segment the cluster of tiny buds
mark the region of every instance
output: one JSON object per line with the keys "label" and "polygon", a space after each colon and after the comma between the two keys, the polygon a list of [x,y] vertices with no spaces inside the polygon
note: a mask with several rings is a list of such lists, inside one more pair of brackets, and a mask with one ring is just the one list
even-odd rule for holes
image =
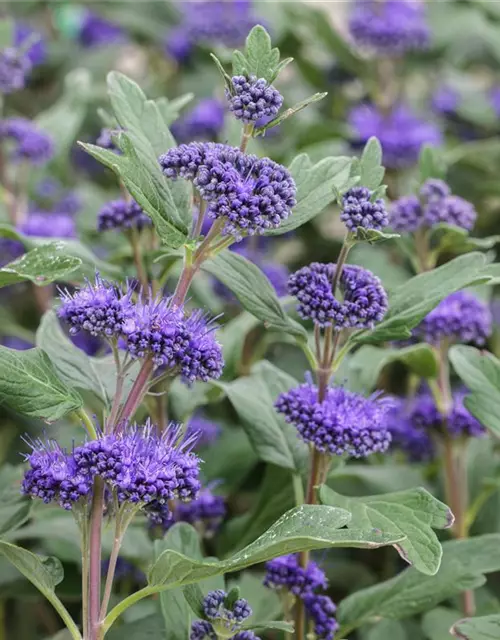
{"label": "cluster of tiny buds", "polygon": [[341,215],[341,219],[344,223],[349,231],[356,232],[358,228],[371,229],[380,231],[389,224],[388,212],[382,199],[378,199],[372,200],[373,192],[364,187],[353,187],[344,194]]}
{"label": "cluster of tiny buds", "polygon": [[231,80],[231,85],[230,89],[226,89],[226,96],[228,100],[230,110],[236,118],[247,124],[254,123],[264,118],[272,119],[277,115],[283,103],[283,97],[278,91],[263,78],[258,79],[254,76],[234,76]]}
{"label": "cluster of tiny buds", "polygon": [[218,637],[217,630],[224,630],[224,637],[227,637],[226,633],[231,633],[232,640],[259,640],[252,631],[240,630],[241,625],[253,612],[245,599],[239,598],[234,600],[223,589],[219,589],[209,592],[203,601],[202,607],[205,620],[194,622],[191,628],[190,640],[216,639]]}

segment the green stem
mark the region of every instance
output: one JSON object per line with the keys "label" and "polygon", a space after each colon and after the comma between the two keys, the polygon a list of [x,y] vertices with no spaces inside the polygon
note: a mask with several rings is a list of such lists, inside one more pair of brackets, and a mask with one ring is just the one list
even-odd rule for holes
{"label": "green stem", "polygon": [[104,636],[112,625],[127,609],[141,600],[162,590],[156,587],[150,586],[142,589],[128,596],[114,607],[106,617],[102,625],[102,634]]}
{"label": "green stem", "polygon": [[83,422],[87,432],[90,438],[94,440],[98,439],[98,435],[94,424],[83,408],[79,408],[75,413],[79,419]]}
{"label": "green stem", "polygon": [[82,615],[83,635],[85,639],[88,637],[88,632],[89,612],[88,608],[89,596],[89,547],[88,524],[86,520],[82,525],[82,606]]}
{"label": "green stem", "polygon": [[301,505],[304,504],[305,499],[304,492],[304,488],[301,475],[297,473],[292,473],[292,480],[295,500],[296,507]]}
{"label": "green stem", "polygon": [[252,137],[255,125],[253,123],[249,123],[244,125],[240,144],[240,151],[245,153],[249,142]]}

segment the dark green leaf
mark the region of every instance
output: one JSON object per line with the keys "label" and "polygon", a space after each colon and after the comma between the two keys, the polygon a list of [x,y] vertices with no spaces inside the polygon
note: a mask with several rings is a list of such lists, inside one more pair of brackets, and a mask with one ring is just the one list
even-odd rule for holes
{"label": "dark green leaf", "polygon": [[281,621],[270,621],[259,623],[259,622],[243,624],[241,628],[244,630],[253,630],[256,632],[263,632],[267,630],[273,630],[282,631],[288,633],[294,633],[294,624],[292,623]]}
{"label": "dark green leaf", "polygon": [[275,119],[264,125],[255,129],[254,135],[257,136],[261,135],[269,129],[279,125],[285,120],[299,112],[308,106],[325,98],[329,94],[325,93],[317,93],[287,109],[276,117]]}
{"label": "dark green leaf", "polygon": [[51,242],[30,251],[0,269],[0,287],[9,285],[26,280],[33,282],[36,286],[45,286],[57,280],[61,280],[77,269],[83,263],[79,258],[66,255],[64,245],[58,242]]}
{"label": "dark green leaf", "polygon": [[477,588],[485,582],[484,574],[500,570],[500,535],[492,534],[464,540],[451,541],[443,543],[443,559],[440,569],[436,575],[430,576],[421,573],[414,567],[408,568],[393,578],[377,585],[354,593],[341,602],[338,611],[338,621],[344,626],[354,628],[381,618],[398,619],[412,616],[429,609],[463,591]]}
{"label": "dark green leaf", "polygon": [[471,390],[471,395],[466,397],[465,404],[469,411],[486,427],[498,435],[500,431],[500,361],[489,352],[479,350],[473,347],[458,345],[450,349],[450,359],[457,373],[465,384]]}
{"label": "dark green leaf", "polygon": [[[106,635],[106,640],[163,640],[167,638],[167,629],[165,626],[161,616],[156,613],[145,618],[141,618],[132,622],[112,628]],[[172,633],[172,636],[168,635],[169,639],[175,640],[175,627],[168,627],[168,634]],[[185,640],[189,636],[176,636]]]}
{"label": "dark green leaf", "polygon": [[378,188],[384,178],[385,170],[382,164],[382,148],[377,138],[371,137],[367,142],[363,151],[359,165],[360,177],[360,185],[369,189],[374,190]]}
{"label": "dark green leaf", "polygon": [[432,228],[431,242],[435,247],[434,251],[437,256],[443,253],[452,253],[456,255],[474,250],[487,250],[492,248],[500,242],[500,235],[496,235],[482,238],[471,237],[466,230],[456,226],[442,223]]}
{"label": "dark green leaf", "polygon": [[452,635],[463,640],[497,640],[500,636],[500,615],[491,615],[482,617],[464,619],[455,624],[452,629]]}
{"label": "dark green leaf", "polygon": [[63,416],[82,407],[82,399],[74,390],[66,386],[58,377],[54,367],[46,354],[41,349],[32,349],[25,351],[18,351],[0,346],[0,401],[20,413],[33,417],[38,417],[48,422],[56,421]]}
{"label": "dark green leaf", "polygon": [[[233,54],[233,75],[245,75],[245,59],[240,52],[236,51]],[[227,89],[232,93],[233,92],[232,83],[232,78],[228,75],[219,59],[212,53],[210,55],[221,75],[224,80]]]}
{"label": "dark green leaf", "polygon": [[370,333],[362,332],[355,334],[352,339],[355,343],[362,342],[380,342],[410,337],[412,329],[444,298],[454,292],[469,286],[486,283],[490,280],[492,276],[481,273],[485,265],[485,257],[479,253],[471,253],[456,258],[445,264],[431,271],[415,276],[394,290],[389,297],[389,310],[384,320]]}
{"label": "dark green leaf", "polygon": [[259,268],[243,256],[234,252],[226,250],[203,263],[203,268],[217,278],[234,293],[244,308],[264,323],[264,327],[283,331],[305,339],[306,333],[302,327],[289,319],[282,307],[274,288],[265,275]]}
{"label": "dark green leaf", "polygon": [[444,179],[446,170],[443,158],[439,154],[438,149],[427,144],[422,147],[419,159],[420,180],[423,182],[430,178],[437,178]]}
{"label": "dark green leaf", "polygon": [[62,330],[55,312],[51,309],[43,316],[36,335],[36,343],[49,357],[62,381],[73,387],[93,391],[105,403],[109,402],[105,386],[94,363],[96,359],[89,356],[82,350],[75,346]]}
{"label": "dark green leaf", "polygon": [[[192,585],[187,585],[182,588],[182,592],[186,601],[195,615],[199,618],[205,618],[203,606],[204,595],[199,585],[197,584],[190,584]],[[160,597],[169,594],[167,592]]]}
{"label": "dark green leaf", "polygon": [[0,468],[0,537],[19,528],[28,519],[31,509],[32,501],[21,495],[19,489],[20,484],[23,474],[23,467],[19,466],[15,467],[7,464]]}
{"label": "dark green leaf", "polygon": [[365,640],[389,640],[410,640],[403,625],[398,620],[380,620],[366,635]]}
{"label": "dark green leaf", "polygon": [[32,553],[22,548],[0,540],[0,555],[4,556],[14,566],[35,586],[54,607],[72,633],[74,637],[80,637],[79,630],[62,603],[55,594],[55,587],[63,580],[63,571],[61,563],[55,558],[43,558]]}
{"label": "dark green leaf", "polygon": [[289,168],[297,187],[297,203],[293,209],[290,217],[281,224],[279,228],[267,231],[265,235],[281,235],[301,226],[316,216],[335,200],[337,192],[343,192],[350,179],[350,171],[352,159],[348,157],[331,157],[325,158],[316,164],[313,163],[307,154],[301,154],[294,159]]}
{"label": "dark green leaf", "polygon": [[399,349],[383,348],[367,345],[358,350],[351,359],[348,365],[350,374],[360,390],[370,391],[376,386],[379,376],[385,367],[396,361],[402,362],[414,373],[420,377],[427,378],[435,378],[438,373],[438,365],[435,352],[430,345],[422,343]]}
{"label": "dark green leaf", "polygon": [[437,573],[441,562],[442,548],[433,528],[441,529],[450,527],[453,522],[453,515],[447,506],[439,501],[423,488],[382,495],[353,498],[342,496],[323,485],[318,492],[322,504],[344,508],[353,515],[347,527],[367,528],[371,527],[381,531],[399,531],[406,538],[396,546],[402,558],[424,574],[433,575]]}
{"label": "dark green leaf", "polygon": [[12,46],[14,43],[14,21],[3,17],[0,21],[0,47],[3,49]]}
{"label": "dark green leaf", "polygon": [[439,607],[428,612],[423,616],[422,623],[422,628],[426,637],[430,640],[450,640],[450,630],[454,623],[463,616],[457,611],[443,607]]}

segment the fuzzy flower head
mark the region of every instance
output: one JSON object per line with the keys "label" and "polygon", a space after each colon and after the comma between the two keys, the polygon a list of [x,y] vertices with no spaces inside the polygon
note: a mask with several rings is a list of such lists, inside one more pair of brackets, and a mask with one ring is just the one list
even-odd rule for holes
{"label": "fuzzy flower head", "polygon": [[385,166],[389,168],[402,168],[417,163],[421,148],[426,144],[441,145],[442,137],[438,128],[433,124],[415,114],[409,107],[403,104],[396,105],[389,113],[385,114],[380,111],[373,105],[364,104],[354,108],[350,113],[349,121],[354,131],[355,146],[364,146],[370,137],[374,136],[379,139],[383,150],[383,161]]}
{"label": "fuzzy flower head", "polygon": [[189,142],[194,140],[203,141],[209,141],[217,138],[222,131],[224,126],[224,119],[225,111],[224,106],[219,100],[212,98],[207,98],[202,100],[183,117],[172,125],[172,132],[176,139],[181,142]]}
{"label": "fuzzy flower head", "polygon": [[201,490],[196,498],[189,502],[181,502],[176,505],[174,512],[174,519],[178,522],[186,522],[191,524],[200,530],[201,529],[206,537],[212,537],[219,528],[226,515],[227,511],[225,501],[223,497],[213,493],[209,487]]}
{"label": "fuzzy flower head", "polygon": [[220,628],[226,631],[237,632],[240,626],[247,618],[251,616],[252,611],[246,600],[240,598],[232,602],[228,602],[228,594],[224,591],[220,589],[209,592],[203,601],[202,606],[205,617],[216,629]]}
{"label": "fuzzy flower head", "polygon": [[0,51],[0,93],[5,94],[9,94],[24,88],[26,82],[26,78],[31,71],[32,65],[29,56],[25,53],[13,47],[9,47]]}
{"label": "fuzzy flower head", "polygon": [[415,231],[422,226],[423,218],[423,212],[421,203],[418,197],[414,195],[404,196],[392,203],[390,210],[390,226],[395,231],[411,233]]}
{"label": "fuzzy flower head", "polygon": [[411,415],[411,411],[405,406],[406,404],[402,398],[393,398],[393,406],[388,414],[388,427],[392,436],[391,448],[402,451],[407,457],[410,462],[425,462],[431,460],[435,454],[434,444],[432,440],[431,433],[413,420]]}
{"label": "fuzzy flower head", "polygon": [[244,154],[236,148],[221,144],[211,143],[191,143],[170,150],[159,158],[164,174],[171,179],[181,178],[192,180],[201,197],[209,203],[207,210],[208,216],[213,219],[225,219],[224,233],[231,234],[240,239],[243,234],[251,235],[261,233],[269,229],[276,228],[290,215],[292,207],[296,204],[296,185],[287,169],[269,159]]}
{"label": "fuzzy flower head", "polygon": [[70,326],[69,333],[73,335],[83,330],[94,336],[117,339],[122,335],[126,322],[132,314],[133,308],[130,291],[123,295],[114,284],[106,282],[97,274],[94,283],[87,281],[85,286],[71,294],[67,291],[61,292],[62,303],[58,311],[58,316]]}
{"label": "fuzzy flower head", "polygon": [[91,48],[107,46],[121,43],[125,41],[125,35],[121,27],[115,23],[108,20],[89,10],[84,13],[78,36],[81,45],[86,48]]}
{"label": "fuzzy flower head", "polygon": [[431,104],[434,111],[444,116],[447,116],[455,114],[460,102],[460,97],[458,92],[454,89],[445,85],[442,85],[432,94]]}
{"label": "fuzzy flower head", "polygon": [[19,161],[26,161],[37,165],[45,163],[51,159],[54,153],[53,142],[50,136],[39,130],[35,124],[27,119],[19,117],[15,117],[6,119],[0,122],[0,139],[13,141],[14,145],[13,159]]}
{"label": "fuzzy flower head", "polygon": [[136,228],[140,230],[146,226],[151,226],[151,219],[144,212],[138,203],[133,200],[128,201],[124,200],[115,200],[109,202],[102,207],[98,215],[97,227],[99,231],[103,231],[113,229],[125,229]]}
{"label": "fuzzy flower head", "polygon": [[41,439],[29,443],[33,452],[24,457],[29,466],[25,473],[22,485],[22,492],[26,495],[40,499],[45,503],[57,502],[64,509],[69,510],[81,500],[87,500],[91,494],[93,480],[92,476],[84,470],[80,470],[72,457],[54,441],[43,442]]}
{"label": "fuzzy flower head", "polygon": [[31,212],[20,227],[21,232],[28,236],[63,238],[76,238],[76,225],[73,217],[62,213]]}
{"label": "fuzzy flower head", "polygon": [[266,574],[264,580],[264,585],[269,588],[276,589],[285,589],[297,596],[303,597],[305,594],[314,592],[318,588],[326,589],[328,585],[326,577],[324,573],[315,562],[310,561],[306,568],[301,567],[297,554],[292,554],[272,559],[266,563]]}
{"label": "fuzzy flower head", "polygon": [[425,204],[429,204],[439,202],[451,195],[450,187],[442,179],[430,178],[425,181],[420,190],[420,194],[421,198]]}
{"label": "fuzzy flower head", "polygon": [[390,445],[391,437],[387,424],[387,415],[392,402],[374,395],[368,398],[339,387],[329,388],[323,402],[318,402],[318,391],[316,386],[309,382],[280,395],[275,405],[278,412],[284,416],[287,422],[294,425],[305,442],[312,443],[318,451],[332,455],[341,455],[346,454],[352,457],[361,458],[377,452],[385,452]]}
{"label": "fuzzy flower head", "polygon": [[339,627],[335,617],[336,607],[332,600],[328,596],[313,594],[307,594],[304,598],[304,603],[307,615],[313,621],[314,627],[314,632],[318,640],[334,640],[335,634]]}
{"label": "fuzzy flower head", "polygon": [[369,271],[358,266],[348,265],[344,266],[339,284],[344,300],[337,299],[332,290],[332,283],[336,268],[335,264],[312,263],[291,275],[288,282],[288,289],[290,294],[295,296],[299,300],[298,313],[304,319],[310,319],[322,327],[332,325],[336,331],[346,328],[372,328],[383,319],[388,307],[387,295],[379,279]]}
{"label": "fuzzy flower head", "polygon": [[469,202],[458,196],[449,195],[441,199],[435,199],[428,204],[424,211],[424,222],[429,227],[443,223],[454,225],[462,228],[468,231],[472,230],[476,221],[477,213],[473,205]]}
{"label": "fuzzy flower head", "polygon": [[459,291],[450,295],[440,302],[438,306],[429,313],[413,331],[415,336],[431,344],[437,344],[442,340],[465,343],[474,343],[478,345],[483,345],[492,332],[492,320],[490,308],[472,294],[466,291]]}
{"label": "fuzzy flower head", "polygon": [[381,230],[388,225],[388,216],[383,199],[378,199],[372,202],[372,192],[368,189],[364,187],[353,187],[344,194],[341,214],[341,218],[348,230],[354,232],[359,228]]}
{"label": "fuzzy flower head", "polygon": [[35,30],[28,24],[24,22],[16,22],[14,30],[14,46],[25,51],[25,54],[33,67],[43,64],[47,56],[47,50],[46,43],[41,33]]}
{"label": "fuzzy flower head", "polygon": [[226,88],[226,97],[228,101],[230,110],[237,119],[247,123],[255,123],[262,118],[272,118],[276,117],[283,103],[283,96],[271,85],[263,78],[258,79],[254,76],[247,77],[243,76],[234,76],[231,80],[231,92]]}
{"label": "fuzzy flower head", "polygon": [[204,448],[216,442],[220,434],[220,429],[218,425],[200,415],[194,415],[189,421],[187,425],[187,434],[195,439],[195,448]]}
{"label": "fuzzy flower head", "polygon": [[349,27],[352,37],[358,45],[369,48],[379,55],[400,55],[410,50],[423,49],[428,45],[430,35],[423,9],[418,3],[411,0],[385,0],[381,3],[377,0],[356,0],[349,21]]}

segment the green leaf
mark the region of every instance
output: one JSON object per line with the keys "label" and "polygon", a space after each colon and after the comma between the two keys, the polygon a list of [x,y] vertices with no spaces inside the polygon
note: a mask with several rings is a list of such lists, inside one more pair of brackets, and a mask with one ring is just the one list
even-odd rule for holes
{"label": "green leaf", "polygon": [[287,109],[276,117],[275,119],[264,125],[255,129],[254,136],[258,136],[264,134],[269,129],[279,125],[285,120],[299,112],[311,104],[315,103],[325,98],[328,94],[325,92],[321,93],[317,93],[303,100],[291,107]]}
{"label": "green leaf", "polygon": [[[212,52],[210,56],[214,62],[223,79],[224,79],[225,85],[228,90],[232,95],[233,91],[232,78],[228,75],[219,59]],[[233,52],[233,75],[245,75],[245,64],[246,62],[244,56],[238,51]]]}
{"label": "green leaf", "polygon": [[[194,98],[194,93],[188,93],[171,100],[164,96],[159,98],[154,101],[165,124],[169,126],[178,119],[184,107],[191,103]],[[152,143],[156,145],[157,137],[156,141],[152,139]]]}
{"label": "green leaf", "polygon": [[233,292],[245,309],[264,323],[265,328],[279,330],[303,338],[307,337],[306,330],[288,317],[282,307],[274,288],[263,272],[245,257],[229,250],[225,250],[202,264],[202,268],[216,277]]}
{"label": "green leaf", "polygon": [[[167,630],[160,615],[154,614],[143,618],[139,619],[112,629],[106,635],[106,640],[164,640],[167,636]],[[181,640],[186,640],[187,636],[175,636],[175,627],[168,627],[168,633],[172,640],[177,637]]]}
{"label": "green leaf", "polygon": [[422,623],[422,629],[426,637],[430,640],[450,640],[450,630],[454,623],[463,616],[457,611],[443,607],[439,607],[428,612],[423,616]]}
{"label": "green leaf", "polygon": [[436,574],[441,563],[442,549],[433,528],[442,529],[450,527],[453,523],[453,515],[447,506],[435,498],[423,488],[382,495],[353,498],[342,496],[324,485],[319,490],[319,497],[322,504],[344,508],[353,515],[347,527],[367,528],[372,527],[382,531],[398,531],[406,538],[395,547],[403,559],[427,576]]}
{"label": "green leaf", "polygon": [[79,631],[76,625],[62,603],[55,594],[55,587],[63,580],[63,571],[61,563],[55,558],[43,558],[32,553],[22,548],[0,540],[0,553],[26,577],[44,596],[53,606],[61,617],[70,631],[74,639],[78,640],[81,636]]}
{"label": "green leaf", "polygon": [[423,182],[430,178],[437,178],[444,179],[446,173],[446,169],[443,158],[439,154],[438,149],[427,144],[422,147],[419,159],[420,180]]}
{"label": "green leaf", "polygon": [[0,47],[3,49],[12,46],[14,42],[14,21],[10,19],[3,18],[0,22]]}
{"label": "green leaf", "polygon": [[362,227],[358,227],[356,234],[356,241],[366,242],[371,245],[388,240],[398,238],[401,236],[398,234],[390,233],[386,233],[378,230],[372,229],[365,229]]}
{"label": "green leaf", "polygon": [[[203,605],[204,595],[199,585],[197,584],[186,585],[186,586],[182,588],[182,592],[186,601],[194,614],[199,618],[205,619]],[[161,596],[165,595],[169,592],[167,592]]]}
{"label": "green leaf", "polygon": [[39,286],[45,286],[57,280],[61,280],[77,269],[83,262],[78,258],[64,254],[64,245],[58,242],[52,242],[29,251],[0,269],[0,287],[28,280]]}
{"label": "green leaf", "polygon": [[73,387],[92,391],[106,404],[109,400],[105,386],[94,363],[97,359],[90,357],[82,350],[75,346],[62,330],[55,312],[51,310],[44,314],[36,334],[36,343],[49,357],[62,381]]}
{"label": "green leaf", "polygon": [[385,367],[396,361],[402,362],[414,373],[420,377],[427,378],[435,378],[438,374],[438,364],[435,352],[430,345],[422,343],[399,349],[382,348],[369,345],[365,345],[355,353],[348,363],[349,373],[349,378],[354,380],[359,390],[371,391],[376,385],[379,377]]}
{"label": "green leaf", "polygon": [[435,247],[432,251],[437,255],[444,253],[451,253],[456,255],[474,250],[487,250],[492,248],[500,242],[500,235],[496,235],[483,238],[477,238],[471,237],[465,229],[452,225],[443,223],[432,228],[431,242]]}
{"label": "green leaf", "polygon": [[48,422],[52,422],[82,407],[82,399],[74,390],[66,386],[58,377],[54,367],[47,355],[42,350],[37,348],[24,351],[19,351],[0,346],[0,401],[20,413],[28,416],[41,418]]}
{"label": "green leaf", "polygon": [[409,640],[404,626],[399,622],[395,620],[382,620],[374,626],[367,634],[365,640],[389,640]]}
{"label": "green leaf", "polygon": [[259,622],[243,624],[241,627],[244,630],[253,630],[257,632],[263,632],[267,630],[273,630],[282,631],[288,633],[294,633],[294,624],[289,622],[279,621]]}
{"label": "green leaf", "polygon": [[21,466],[15,467],[9,465],[5,465],[0,468],[0,536],[4,536],[9,533],[17,529],[27,521],[31,511],[32,501],[21,495],[19,489],[20,484],[23,474],[23,470]]}
{"label": "green leaf", "polygon": [[443,299],[452,293],[469,286],[487,283],[492,277],[482,273],[486,260],[482,254],[474,252],[466,255],[460,256],[433,270],[416,276],[394,290],[389,297],[389,310],[383,321],[370,333],[358,332],[351,338],[355,344],[362,342],[381,342],[407,338],[411,336],[411,330]]}
{"label": "green leaf", "polygon": [[272,48],[271,39],[265,28],[260,25],[255,25],[247,36],[245,50],[245,65],[246,75],[254,75],[258,78],[263,78],[272,83],[275,76],[275,70],[280,61],[280,51],[276,48]]}
{"label": "green leaf", "polygon": [[453,636],[465,640],[497,640],[500,636],[500,615],[491,615],[482,617],[464,619],[455,624],[451,631]]}
{"label": "green leaf", "polygon": [[172,550],[163,551],[148,573],[148,586],[125,599],[110,612],[105,621],[104,628],[107,629],[126,608],[141,599],[154,593],[226,573],[239,571],[252,565],[261,563],[275,557],[299,551],[333,547],[375,548],[400,542],[402,537],[398,534],[384,533],[374,530],[340,529],[349,521],[350,515],[343,510],[330,507],[311,505],[304,505],[290,511],[283,516],[265,533],[247,547],[221,562],[196,560]]}
{"label": "green leaf", "polygon": [[472,393],[465,398],[464,403],[468,410],[486,427],[498,435],[500,434],[500,361],[491,353],[468,346],[456,345],[450,349],[450,360],[456,372]]}
{"label": "green leaf", "polygon": [[382,164],[382,148],[378,139],[372,136],[367,142],[364,149],[359,163],[360,179],[360,185],[369,189],[374,190],[378,188],[384,178],[385,170]]}
{"label": "green leaf", "polygon": [[298,228],[316,216],[335,200],[337,192],[342,192],[349,182],[352,158],[342,156],[338,157],[327,157],[314,165],[307,154],[301,154],[292,161],[289,169],[295,181],[297,189],[297,203],[293,209],[290,217],[281,224],[279,228],[267,231],[264,235],[280,235]]}
{"label": "green leaf", "polygon": [[120,155],[94,145],[79,143],[89,154],[114,171],[117,176],[121,179],[133,197],[151,218],[162,241],[169,246],[177,248],[183,245],[187,237],[187,228],[179,219],[174,200],[166,181],[160,171],[153,174],[148,172],[126,134],[121,134],[120,138],[129,141],[124,146],[124,154]]}
{"label": "green leaf", "polygon": [[398,619],[409,617],[430,609],[463,591],[477,588],[485,582],[484,574],[500,570],[500,534],[491,534],[464,540],[451,541],[443,543],[443,559],[440,569],[436,575],[430,576],[421,573],[414,567],[410,567],[391,579],[350,595],[340,603],[337,618],[342,626],[351,629],[381,618]]}
{"label": "green leaf", "polygon": [[255,368],[251,376],[242,377],[228,384],[220,383],[215,384],[223,389],[241,420],[254,449],[261,460],[290,470],[301,471],[307,452],[304,443],[297,439],[295,430],[277,412],[274,407],[274,403],[279,394],[297,385],[297,381],[289,375],[268,363],[262,363],[260,368]]}
{"label": "green leaf", "polygon": [[228,586],[231,587],[237,585],[248,602],[252,610],[252,614],[255,619],[261,622],[271,621],[280,616],[282,609],[279,597],[275,591],[269,589],[263,585],[263,580],[264,576],[257,573],[247,571],[238,576],[237,580],[229,580]]}

